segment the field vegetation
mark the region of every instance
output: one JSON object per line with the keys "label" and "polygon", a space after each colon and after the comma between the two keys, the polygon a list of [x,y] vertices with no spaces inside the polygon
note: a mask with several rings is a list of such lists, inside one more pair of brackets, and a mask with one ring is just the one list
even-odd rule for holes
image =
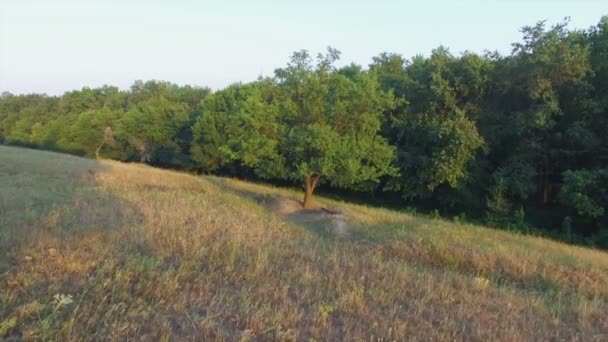
{"label": "field vegetation", "polygon": [[351,204],[319,197],[310,209],[301,209],[301,191],[254,184],[232,179],[162,170],[138,163],[129,164],[12,147],[0,146],[0,338],[11,340],[261,340],[477,340],[481,341],[566,340],[605,341],[608,337],[608,256],[606,252],[464,223]]}

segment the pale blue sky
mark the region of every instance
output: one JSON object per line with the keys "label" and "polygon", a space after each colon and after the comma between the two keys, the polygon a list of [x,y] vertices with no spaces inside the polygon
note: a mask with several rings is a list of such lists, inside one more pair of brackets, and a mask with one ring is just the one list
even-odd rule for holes
{"label": "pale blue sky", "polygon": [[585,28],[597,24],[602,15],[608,14],[608,0],[525,0],[395,1],[387,0],[365,1],[304,1],[228,1],[76,0],[0,0],[0,90],[15,93],[43,92],[54,95],[85,86],[93,87],[108,84],[126,88],[135,80],[161,79],[181,84],[208,86],[216,89],[238,81],[250,81],[261,75],[271,75],[274,69],[285,64],[290,54],[295,50],[307,49],[315,53],[330,45],[342,50],[342,63],[354,62],[367,66],[373,57],[384,51],[401,53],[408,58],[416,54],[429,54],[432,49],[442,44],[453,52],[495,50],[505,53],[510,52],[510,44],[520,38],[519,28],[546,19],[553,24],[570,15],[572,27]]}

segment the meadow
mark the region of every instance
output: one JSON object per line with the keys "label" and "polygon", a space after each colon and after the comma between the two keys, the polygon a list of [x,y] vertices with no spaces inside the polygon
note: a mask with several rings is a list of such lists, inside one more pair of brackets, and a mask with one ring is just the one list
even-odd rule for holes
{"label": "meadow", "polygon": [[303,210],[296,206],[302,192],[222,178],[162,170],[141,164],[83,158],[56,153],[0,146],[0,340],[225,340],[229,341],[306,340],[461,340],[484,341],[565,340],[608,341],[608,253],[485,227],[346,203],[317,196],[315,209]]}

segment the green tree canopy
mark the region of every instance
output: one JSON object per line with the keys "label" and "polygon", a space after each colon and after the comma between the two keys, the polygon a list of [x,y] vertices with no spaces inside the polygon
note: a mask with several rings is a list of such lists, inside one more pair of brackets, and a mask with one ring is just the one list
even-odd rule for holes
{"label": "green tree canopy", "polygon": [[340,73],[334,65],[339,58],[340,52],[330,47],[325,55],[319,54],[315,64],[307,51],[302,50],[293,54],[290,62],[285,68],[277,69],[275,73],[278,89],[279,123],[282,127],[276,130],[280,134],[273,153],[252,161],[258,169],[260,163],[267,168],[270,164],[263,162],[268,159],[278,161],[272,164],[281,166],[277,173],[283,178],[304,181],[305,188],[304,207],[310,207],[314,189],[322,182],[327,182],[336,187],[352,188],[365,181],[378,182],[383,175],[397,173],[393,166],[394,150],[379,133],[381,126],[382,113],[394,105],[392,95],[381,91],[378,83],[373,75],[351,68],[350,73]]}

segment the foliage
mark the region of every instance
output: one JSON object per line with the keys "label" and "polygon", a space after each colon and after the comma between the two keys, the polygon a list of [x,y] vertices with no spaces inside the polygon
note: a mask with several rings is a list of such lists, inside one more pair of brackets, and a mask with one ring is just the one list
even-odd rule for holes
{"label": "foliage", "polygon": [[[347,73],[341,73],[333,66],[340,54],[337,50],[329,48],[326,55],[319,54],[315,65],[306,50],[294,53],[287,67],[275,71],[278,87],[280,137],[277,136],[275,153],[269,155],[271,160],[280,160],[285,170],[279,173],[279,177],[298,180],[306,180],[307,195],[311,195],[316,185],[326,181],[336,187],[352,187],[365,181],[378,181],[382,175],[396,173],[391,164],[394,156],[393,148],[378,133],[380,129],[382,113],[392,107],[392,96],[381,91],[373,75],[354,69]],[[267,156],[258,159],[263,162],[267,160]]]}
{"label": "foliage", "polygon": [[560,193],[560,200],[566,205],[576,209],[577,213],[583,217],[598,218],[606,215],[608,208],[608,190],[605,185],[608,184],[608,169],[598,169],[594,170],[586,170],[566,171],[564,174],[564,181]]}
{"label": "foliage", "polygon": [[305,185],[307,204],[318,185],[328,191],[363,190],[393,206],[432,210],[453,216],[462,212],[471,219],[528,231],[532,224],[573,240],[602,239],[608,226],[605,194],[608,190],[605,174],[608,162],[608,17],[602,18],[597,25],[586,30],[569,29],[568,20],[549,27],[544,21],[522,28],[522,41],[514,43],[511,54],[465,52],[457,56],[440,46],[428,56],[405,57],[388,51],[373,58],[368,68],[353,64],[338,67],[340,52],[332,48],[314,58],[305,50],[295,52],[286,66],[276,70],[273,76],[215,91],[157,81],[136,81],[128,91],[109,86],[67,92],[62,96],[0,94],[0,142],[128,161],[139,161],[161,166]]}
{"label": "foliage", "polygon": [[262,80],[247,86],[235,85],[209,97],[202,104],[202,113],[194,127],[195,144],[192,151],[194,157],[203,168],[211,171],[237,160],[245,166],[251,167],[259,177],[303,181],[306,186],[305,206],[309,206],[312,190],[322,182],[327,182],[336,187],[355,187],[366,181],[378,182],[382,175],[396,172],[391,165],[394,151],[379,134],[382,113],[392,105],[392,96],[381,91],[373,75],[354,69],[346,75],[335,68],[333,63],[339,58],[339,51],[329,48],[327,55],[319,55],[315,65],[307,51],[295,52],[286,68],[276,70],[276,80]]}

